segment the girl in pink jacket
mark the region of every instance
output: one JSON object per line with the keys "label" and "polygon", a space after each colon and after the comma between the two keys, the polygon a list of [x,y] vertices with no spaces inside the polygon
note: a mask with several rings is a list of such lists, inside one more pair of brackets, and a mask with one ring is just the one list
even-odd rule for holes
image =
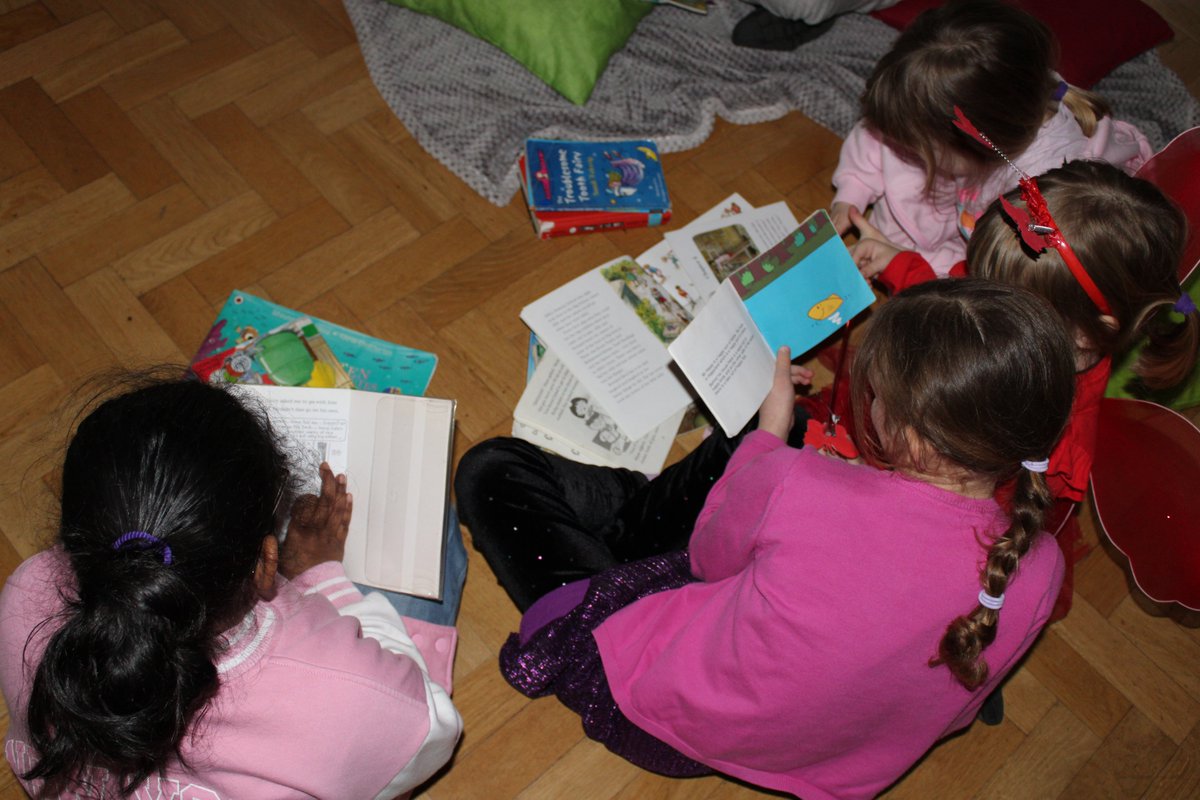
{"label": "girl in pink jacket", "polygon": [[863,100],[863,117],[847,136],[833,177],[836,193],[831,214],[840,233],[851,229],[850,209],[864,211],[873,204],[872,225],[903,249],[918,251],[941,277],[962,259],[976,219],[999,194],[1016,187],[1016,173],[996,161],[995,154],[952,125],[956,106],[1027,174],[1037,175],[1073,159],[1105,160],[1132,174],[1153,153],[1148,141],[1134,126],[1108,118],[1108,108],[1098,96],[1068,85],[1055,74],[1056,44],[1050,32],[1036,18],[1012,6],[991,0],[970,0],[951,3],[920,15],[881,59],[868,80]]}
{"label": "girl in pink jacket", "polygon": [[[34,797],[293,798],[396,798],[427,779],[449,760],[462,726],[449,696],[455,629],[401,617],[380,593],[360,594],[340,566],[352,505],[344,479],[321,465],[321,494],[296,497],[297,480],[262,411],[252,411],[227,390],[199,382],[172,379],[128,390],[99,404],[82,420],[70,443],[63,466],[58,544],[21,564],[0,593],[0,687],[11,716],[4,754],[25,789]],[[275,538],[281,521],[291,511],[286,540]]]}
{"label": "girl in pink jacket", "polygon": [[[625,516],[624,537],[648,545],[661,535],[659,518],[695,490],[707,496],[685,553],[653,556],[554,590],[533,604],[501,652],[501,669],[511,684],[530,697],[553,694],[582,716],[585,733],[639,766],[676,777],[718,772],[813,800],[873,797],[894,781],[941,738],[965,726],[1045,625],[1062,578],[1062,556],[1040,523],[1050,499],[1044,479],[1045,461],[1067,418],[1073,393],[1073,357],[1067,335],[1043,302],[1024,290],[966,278],[920,284],[878,310],[854,365],[853,400],[864,450],[883,470],[784,445],[793,419],[794,391],[785,348],[779,355],[774,386],[759,412],[758,428],[745,436],[712,487],[670,485],[630,517],[612,469],[592,468],[534,486],[520,456],[494,465],[491,477],[471,467],[497,500],[461,501],[474,526],[489,526],[489,512],[501,514],[514,538],[572,524],[581,536],[602,534],[614,517]],[[1006,513],[994,498],[996,484],[1014,480],[1012,508]]]}

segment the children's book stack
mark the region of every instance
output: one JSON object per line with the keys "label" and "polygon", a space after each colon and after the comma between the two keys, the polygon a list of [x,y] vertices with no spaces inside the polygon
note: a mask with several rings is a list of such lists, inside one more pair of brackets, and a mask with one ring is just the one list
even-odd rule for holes
{"label": "children's book stack", "polygon": [[519,174],[535,231],[541,239],[598,231],[661,225],[671,219],[670,203],[658,150],[651,140],[636,140],[599,142],[529,139],[519,162]]}
{"label": "children's book stack", "polygon": [[525,307],[520,315],[536,336],[536,351],[531,348],[530,377],[514,414],[513,435],[579,461],[655,472],[661,469],[676,432],[694,425],[696,403],[731,436],[741,429],[755,413],[772,384],[776,349],[787,344],[796,358],[822,343],[875,299],[824,209],[799,222],[783,201],[758,209],[734,194],[635,259],[624,256],[598,266]]}

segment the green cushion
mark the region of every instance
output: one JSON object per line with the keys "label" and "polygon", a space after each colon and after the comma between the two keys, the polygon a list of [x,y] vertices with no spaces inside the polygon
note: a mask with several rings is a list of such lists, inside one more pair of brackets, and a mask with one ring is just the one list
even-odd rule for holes
{"label": "green cushion", "polygon": [[[1179,385],[1165,390],[1152,391],[1140,385],[1132,368],[1141,349],[1140,345],[1114,362],[1114,369],[1105,393],[1106,397],[1121,397],[1148,400],[1175,409],[1182,409],[1200,406],[1200,364],[1195,367],[1188,378]],[[1184,288],[1197,304],[1200,305],[1200,270],[1196,270],[1184,284]],[[1183,318],[1175,315],[1176,321]]]}
{"label": "green cushion", "polygon": [[621,49],[640,21],[655,6],[643,0],[388,0],[393,3],[438,18],[498,47],[569,100],[580,105],[585,104],[613,53]]}

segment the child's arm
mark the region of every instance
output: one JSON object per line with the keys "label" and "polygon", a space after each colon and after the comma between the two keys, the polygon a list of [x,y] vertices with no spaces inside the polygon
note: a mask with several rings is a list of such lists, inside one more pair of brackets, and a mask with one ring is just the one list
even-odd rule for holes
{"label": "child's arm", "polygon": [[[760,409],[758,430],[748,433],[731,458],[724,473],[710,491],[704,508],[699,515],[689,546],[693,574],[705,581],[717,580],[740,572],[752,561],[759,525],[792,462],[788,459],[765,457],[771,452],[783,448],[794,418],[795,385],[804,379],[791,365],[789,348],[781,347],[777,354],[773,384]],[[726,502],[731,497],[737,498],[734,502]]]}
{"label": "child's arm", "polygon": [[849,215],[850,207],[862,212],[883,194],[882,173],[883,143],[859,121],[852,129],[842,146],[837,167],[834,172],[832,181],[837,191],[832,206],[834,222],[839,234],[844,234],[852,225]]}
{"label": "child's arm", "polygon": [[[864,278],[877,280],[892,295],[910,286],[936,279],[937,275],[927,260],[918,252],[901,248],[886,238],[859,213],[855,210],[851,215],[851,221],[858,229],[862,238],[852,249],[852,255]],[[949,277],[966,277],[966,261],[961,261],[949,270]]]}

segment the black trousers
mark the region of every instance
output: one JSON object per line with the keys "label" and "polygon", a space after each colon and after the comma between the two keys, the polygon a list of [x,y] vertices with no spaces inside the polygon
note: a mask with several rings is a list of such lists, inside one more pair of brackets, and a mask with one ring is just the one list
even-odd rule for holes
{"label": "black trousers", "polygon": [[731,440],[717,430],[690,454],[652,480],[635,471],[584,465],[546,452],[520,439],[496,438],[481,443],[463,455],[454,483],[460,520],[470,529],[472,541],[522,613],[538,598],[561,585],[592,576],[612,566],[685,548],[712,484],[720,477],[741,435]]}

